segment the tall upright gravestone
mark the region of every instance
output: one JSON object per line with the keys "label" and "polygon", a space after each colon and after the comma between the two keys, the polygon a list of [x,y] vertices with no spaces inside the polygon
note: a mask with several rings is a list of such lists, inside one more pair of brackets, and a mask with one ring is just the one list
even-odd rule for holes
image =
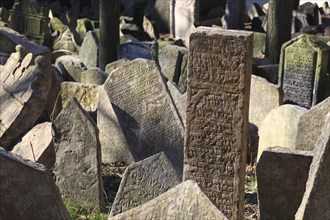
{"label": "tall upright gravestone", "polygon": [[243,219],[243,212],[244,189],[247,135],[248,114],[249,106],[249,94],[252,66],[252,54],[253,36],[250,32],[236,31],[227,31],[202,27],[196,30],[190,37],[189,74],[188,79],[186,124],[184,150],[184,180],[191,179],[196,181],[202,189],[229,219]]}
{"label": "tall upright gravestone", "polygon": [[298,105],[306,108],[310,108],[323,100],[330,95],[330,77],[327,73],[329,69],[329,55],[330,47],[313,36],[303,35],[286,42],[288,43],[283,44],[281,53],[279,75],[279,82],[284,92],[284,102]]}

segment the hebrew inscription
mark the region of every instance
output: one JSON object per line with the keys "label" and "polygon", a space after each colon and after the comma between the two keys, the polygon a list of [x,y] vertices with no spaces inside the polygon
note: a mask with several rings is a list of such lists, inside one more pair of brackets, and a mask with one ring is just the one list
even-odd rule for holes
{"label": "hebrew inscription", "polygon": [[231,219],[241,219],[243,212],[245,161],[246,152],[249,92],[252,63],[252,47],[253,39],[251,34],[247,32],[228,31],[206,28],[199,28],[190,36],[189,71],[187,97],[187,107],[184,158],[184,180],[191,179],[196,181],[203,190],[215,203],[225,215]]}
{"label": "hebrew inscription", "polygon": [[301,41],[291,45],[285,49],[284,75],[283,78],[283,89],[285,94],[284,101],[294,103],[300,106],[308,108],[312,107],[313,94],[314,82],[316,65],[317,57],[317,52],[306,43]]}

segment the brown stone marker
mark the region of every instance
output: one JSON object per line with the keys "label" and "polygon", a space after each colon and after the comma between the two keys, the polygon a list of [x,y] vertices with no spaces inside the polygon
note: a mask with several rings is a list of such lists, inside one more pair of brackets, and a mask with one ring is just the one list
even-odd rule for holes
{"label": "brown stone marker", "polygon": [[229,219],[243,219],[243,208],[246,153],[250,82],[252,67],[252,52],[253,36],[250,32],[236,31],[227,31],[202,27],[196,30],[190,37],[189,70],[188,82],[186,126],[184,150],[184,180],[191,179],[196,181],[202,189]]}

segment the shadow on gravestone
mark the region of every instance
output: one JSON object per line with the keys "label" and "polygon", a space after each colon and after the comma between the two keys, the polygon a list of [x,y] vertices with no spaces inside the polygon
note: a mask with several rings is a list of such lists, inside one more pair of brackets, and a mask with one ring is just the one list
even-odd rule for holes
{"label": "shadow on gravestone", "polygon": [[0,202],[0,220],[27,219],[38,219],[43,220],[56,219],[69,220],[70,218],[68,211],[64,205],[58,189],[54,182],[53,178],[50,172],[42,165],[29,160],[25,160],[20,157],[6,151],[0,147],[0,162],[1,166],[0,173],[0,193],[1,197]]}

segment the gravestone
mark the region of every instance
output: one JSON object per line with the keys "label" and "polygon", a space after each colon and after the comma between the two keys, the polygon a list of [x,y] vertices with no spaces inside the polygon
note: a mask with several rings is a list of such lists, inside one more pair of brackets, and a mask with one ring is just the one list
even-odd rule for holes
{"label": "gravestone", "polygon": [[54,168],[54,172],[56,176],[56,183],[59,188],[63,199],[69,199],[73,204],[78,204],[87,209],[104,209],[104,203],[103,184],[101,176],[101,151],[98,136],[98,130],[94,121],[84,109],[80,105],[76,98],[72,98],[54,121],[55,139],[55,144],[56,160]]}
{"label": "gravestone", "polygon": [[69,28],[62,33],[54,40],[53,47],[54,51],[61,50],[67,50],[76,54],[79,49],[79,47],[76,42],[73,34],[70,30]]}
{"label": "gravestone", "polygon": [[183,123],[184,124],[185,124],[186,114],[186,101],[187,93],[182,94],[181,92],[175,84],[169,81],[168,80],[167,84],[170,94],[174,102],[176,109],[177,109]]}
{"label": "gravestone", "polygon": [[309,175],[307,180],[305,193],[303,197],[302,201],[296,214],[295,219],[303,220],[308,219],[328,219],[330,215],[330,210],[327,208],[330,207],[330,189],[329,191],[330,179],[329,171],[330,163],[330,113],[328,113],[326,117],[326,121],[323,128],[319,138],[314,148],[314,155],[312,163],[310,167]]}
{"label": "gravestone", "polygon": [[133,164],[127,167],[124,174],[115,199],[112,205],[110,216],[114,216],[143,204],[151,200],[172,188],[180,183],[180,181],[172,165],[166,156],[163,152],[162,152],[155,155]]}
{"label": "gravestone", "polygon": [[94,67],[96,68],[90,68],[82,72],[81,73],[81,82],[87,84],[95,84],[102,85],[106,80],[108,76],[108,74],[100,69],[101,68]]}
{"label": "gravestone", "polygon": [[157,60],[158,58],[158,43],[156,42],[125,42],[127,43],[122,43],[118,45],[117,46],[118,59],[124,59],[133,60],[137,58],[141,58],[151,60]]}
{"label": "gravestone", "polygon": [[[178,115],[167,91],[163,79],[155,61],[140,59],[129,62],[111,73],[102,87],[105,90],[107,97],[99,100],[99,106],[107,99],[111,101],[112,107],[116,116],[114,119],[109,112],[106,118],[107,122],[107,127],[121,129],[128,144],[117,146],[113,144],[102,145],[102,152],[108,151],[108,154],[103,153],[103,162],[114,162],[118,160],[117,156],[125,152],[124,155],[132,155],[134,161],[138,161],[157,153],[164,151],[175,168],[179,176],[182,176],[183,148],[183,127]],[[111,139],[113,130],[116,134],[118,130],[111,129],[106,129],[101,132]],[[103,110],[101,113],[106,114]]]}
{"label": "gravestone", "polygon": [[70,218],[69,214],[63,202],[58,189],[53,180],[51,173],[42,165],[29,160],[25,160],[20,157],[10,153],[0,147],[0,162],[1,166],[0,175],[0,192],[1,196],[0,215],[0,219],[4,220],[17,219],[38,219],[42,220],[53,219],[58,219],[69,220]]}
{"label": "gravestone", "polygon": [[201,27],[196,30],[190,37],[187,101],[186,126],[184,152],[184,180],[190,179],[195,180],[206,194],[229,219],[243,219],[243,212],[246,152],[247,144],[247,134],[249,103],[250,82],[252,67],[253,36],[250,32],[238,31],[230,31]]}
{"label": "gravestone", "polygon": [[79,55],[83,62],[87,68],[98,67],[99,61],[99,41],[97,36],[95,32],[93,31],[89,31],[84,39],[79,52]]}
{"label": "gravestone", "polygon": [[55,152],[53,138],[53,130],[51,122],[46,122],[37,125],[26,134],[18,144],[16,144],[11,152],[21,156],[25,159],[28,159],[35,162],[40,163],[44,165],[49,169],[54,165],[55,161]]}
{"label": "gravestone", "polygon": [[46,105],[46,99],[52,84],[50,74],[53,70],[51,64],[42,56],[38,56],[35,60],[34,58],[35,65],[32,65],[33,57],[31,53],[25,54],[25,53],[20,45],[16,46],[17,52],[12,54],[3,68],[0,74],[0,104],[1,108],[0,115],[0,145],[7,150],[11,149],[19,138],[33,127],[38,118],[42,115]]}
{"label": "gravestone", "polygon": [[302,35],[287,42],[282,46],[279,70],[279,83],[283,89],[284,93],[284,102],[298,105],[302,107],[309,108],[320,102],[330,95],[330,77],[327,73],[328,71],[329,53],[330,47],[323,43],[316,37],[306,35]]}
{"label": "gravestone", "polygon": [[283,104],[283,96],[280,88],[273,84],[269,83],[263,78],[252,75],[251,81],[250,98],[249,118],[249,122],[254,124],[260,129],[262,122],[268,113],[273,109]]}
{"label": "gravestone", "polygon": [[65,81],[69,81],[80,82],[81,80],[81,73],[86,70],[87,70],[87,68],[81,60],[77,57],[76,56],[64,55],[65,56],[60,56],[55,62],[55,67],[58,69],[62,76]]}
{"label": "gravestone", "polygon": [[108,220],[115,220],[138,219],[152,220],[157,219],[205,219],[228,220],[226,216],[218,209],[216,207],[204,193],[195,181],[187,180],[152,200],[137,207],[129,210],[125,212],[112,217],[109,216]]}
{"label": "gravestone", "polygon": [[258,157],[258,161],[264,149],[271,147],[276,147],[276,146],[288,148],[295,149],[296,145],[297,132],[298,126],[299,117],[308,110],[298,106],[293,105],[285,104],[274,109],[269,112],[264,119],[259,129],[259,134]]}
{"label": "gravestone", "polygon": [[28,0],[23,0],[14,4],[13,8],[8,12],[10,12],[9,27],[28,37],[30,39],[40,44],[47,43],[49,36],[50,38],[48,23],[49,25],[49,19],[48,17],[49,9],[42,7],[36,2]]}
{"label": "gravestone", "polygon": [[109,74],[114,70],[120,67],[126,63],[127,62],[129,62],[129,60],[125,59],[119,59],[119,60],[112,62],[106,65],[105,70],[106,73]]}
{"label": "gravestone", "polygon": [[310,166],[312,162],[313,156],[312,152],[306,151],[300,151],[291,149],[275,147],[265,149],[257,165],[258,196],[259,200],[260,219],[274,220],[279,219],[294,219],[295,214],[300,204],[304,194]]}

